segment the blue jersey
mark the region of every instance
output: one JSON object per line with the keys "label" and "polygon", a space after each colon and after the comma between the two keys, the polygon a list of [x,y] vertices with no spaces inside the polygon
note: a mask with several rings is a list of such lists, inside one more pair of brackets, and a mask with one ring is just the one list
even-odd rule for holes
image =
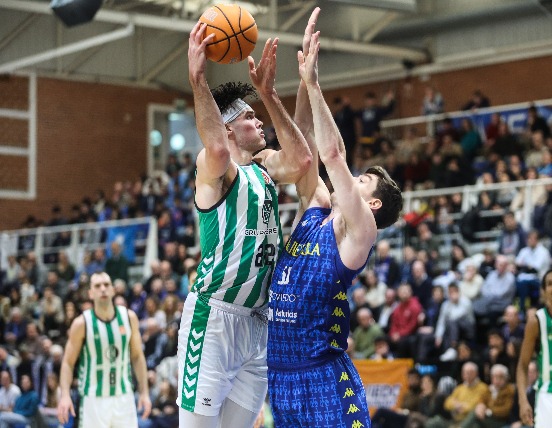
{"label": "blue jersey", "polygon": [[363,269],[351,270],[344,265],[340,257],[333,228],[333,220],[321,225],[331,212],[329,208],[314,207],[305,211],[297,226],[279,257],[273,276],[269,296],[269,334],[267,354],[268,367],[272,369],[303,368],[316,366],[341,355],[347,348],[347,339],[349,332],[350,311],[346,293],[356,275]]}

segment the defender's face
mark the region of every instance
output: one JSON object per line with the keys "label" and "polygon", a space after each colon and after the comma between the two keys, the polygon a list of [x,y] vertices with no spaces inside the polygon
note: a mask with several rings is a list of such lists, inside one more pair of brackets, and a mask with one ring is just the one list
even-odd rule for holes
{"label": "defender's face", "polygon": [[228,130],[232,132],[231,139],[233,139],[240,148],[251,152],[255,152],[262,149],[266,146],[265,136],[262,128],[263,122],[256,118],[255,113],[253,110],[248,109],[243,112],[233,121],[227,124]]}
{"label": "defender's face", "polygon": [[361,197],[373,207],[371,208],[377,208],[381,205],[381,201],[373,197],[373,195],[376,190],[378,183],[379,177],[373,174],[363,174],[355,178],[358,187],[360,191]]}

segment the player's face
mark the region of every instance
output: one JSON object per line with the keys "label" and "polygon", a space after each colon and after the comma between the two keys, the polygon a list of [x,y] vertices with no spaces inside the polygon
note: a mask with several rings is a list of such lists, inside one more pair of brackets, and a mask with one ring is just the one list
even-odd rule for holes
{"label": "player's face", "polygon": [[264,148],[266,145],[265,136],[262,128],[263,122],[256,118],[254,110],[248,109],[242,113],[233,121],[228,124],[228,129],[232,131],[230,138],[235,140],[237,145],[242,149],[253,153]]}
{"label": "player's face", "polygon": [[367,202],[372,205],[378,205],[373,207],[378,209],[380,204],[381,206],[381,201],[373,197],[373,194],[377,188],[379,177],[373,174],[363,174],[356,178],[357,184],[360,191],[361,197]]}
{"label": "player's face", "polygon": [[90,282],[90,286],[89,295],[90,299],[94,301],[94,304],[107,304],[112,301],[115,292],[110,278],[107,274],[104,273],[92,275]]}
{"label": "player's face", "polygon": [[544,281],[544,289],[542,289],[544,300],[549,308],[552,307],[552,272],[546,275]]}

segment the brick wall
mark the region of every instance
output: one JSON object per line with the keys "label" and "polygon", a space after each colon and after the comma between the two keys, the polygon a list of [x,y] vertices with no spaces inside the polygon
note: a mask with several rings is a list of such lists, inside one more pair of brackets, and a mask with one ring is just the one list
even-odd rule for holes
{"label": "brick wall", "polygon": [[[171,104],[178,95],[170,92],[101,84],[76,82],[39,78],[38,83],[38,118],[37,136],[38,144],[37,197],[35,201],[0,200],[0,230],[17,228],[28,215],[47,220],[53,203],[59,203],[67,216],[72,204],[77,202],[85,195],[91,195],[97,189],[104,189],[109,196],[115,180],[134,180],[146,171],[147,143],[147,103],[162,103]],[[490,98],[492,105],[497,105],[552,97],[552,85],[548,84],[547,70],[552,69],[552,57],[540,58],[431,75],[427,82],[413,77],[410,91],[406,91],[404,81],[392,81],[326,92],[327,99],[331,101],[336,95],[349,96],[354,107],[361,107],[363,94],[370,89],[380,96],[389,88],[397,92],[397,107],[392,117],[405,117],[419,115],[425,86],[431,83],[444,95],[446,111],[454,111],[467,101],[474,89],[480,89]],[[18,78],[0,79],[1,107],[27,109],[26,82]],[[0,156],[0,181],[13,185],[22,179],[24,164]],[[294,110],[294,97],[288,97],[283,100],[290,113]],[[254,105],[265,121],[269,121],[266,111],[260,105]]]}

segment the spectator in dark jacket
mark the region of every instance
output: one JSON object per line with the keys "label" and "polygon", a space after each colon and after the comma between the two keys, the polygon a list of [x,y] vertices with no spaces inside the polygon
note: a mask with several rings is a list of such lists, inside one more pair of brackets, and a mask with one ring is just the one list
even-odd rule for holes
{"label": "spectator in dark jacket", "polygon": [[21,379],[21,395],[17,398],[12,412],[4,412],[0,413],[0,428],[8,428],[19,424],[25,426],[31,423],[29,418],[34,416],[38,411],[39,401],[39,397],[36,391],[33,390],[32,382],[30,376],[23,375]]}

